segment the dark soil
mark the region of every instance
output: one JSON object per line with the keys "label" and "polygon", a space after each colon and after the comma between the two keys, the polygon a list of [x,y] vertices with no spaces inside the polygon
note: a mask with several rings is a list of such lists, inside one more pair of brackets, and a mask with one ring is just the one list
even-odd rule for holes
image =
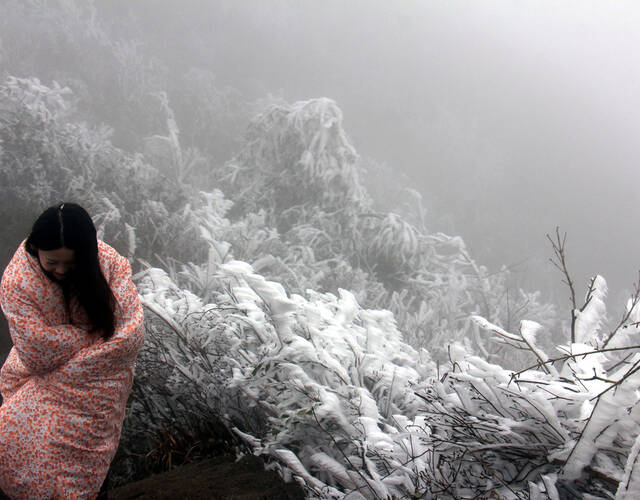
{"label": "dark soil", "polygon": [[275,471],[265,471],[262,460],[254,456],[246,456],[236,463],[234,456],[226,455],[207,459],[178,467],[170,471],[148,477],[142,480],[107,491],[107,500],[245,500],[301,500],[305,498],[302,488],[296,483],[285,483]]}

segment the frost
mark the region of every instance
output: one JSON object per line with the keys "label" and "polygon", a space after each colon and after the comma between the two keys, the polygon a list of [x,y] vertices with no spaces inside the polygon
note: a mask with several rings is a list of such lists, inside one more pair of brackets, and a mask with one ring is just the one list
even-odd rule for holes
{"label": "frost", "polygon": [[597,275],[592,280],[583,310],[578,310],[574,311],[575,317],[575,342],[587,344],[590,340],[598,338],[599,331],[605,320],[606,312],[606,306],[604,300],[607,293],[607,286],[606,282],[602,276]]}
{"label": "frost", "polygon": [[313,487],[320,489],[324,487],[322,483],[309,474],[303,465],[296,456],[296,455],[289,450],[283,449],[278,449],[274,451],[274,455],[284,462],[290,469],[294,473],[302,478]]}
{"label": "frost", "polygon": [[338,309],[335,318],[337,322],[345,326],[347,326],[352,323],[358,311],[359,307],[354,295],[346,290],[343,289],[339,289],[339,296]]}
{"label": "frost", "polygon": [[221,265],[221,268],[223,271],[231,275],[237,275],[242,276],[249,275],[253,273],[253,269],[251,265],[245,262],[234,260]]}
{"label": "frost", "polygon": [[349,473],[353,474],[353,472],[348,470],[339,462],[328,455],[322,452],[311,455],[310,460],[315,466],[322,470],[326,470],[330,473],[340,482],[343,487],[351,490],[356,489],[356,482]]}
{"label": "frost", "polygon": [[615,500],[635,500],[640,497],[640,467],[638,464],[638,459],[640,455],[640,435],[638,435],[628,456],[623,478],[620,482],[616,495]]}

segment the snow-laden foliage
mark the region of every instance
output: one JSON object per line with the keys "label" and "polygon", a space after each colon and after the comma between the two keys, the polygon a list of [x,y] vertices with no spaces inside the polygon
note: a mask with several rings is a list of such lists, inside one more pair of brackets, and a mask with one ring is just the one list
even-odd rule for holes
{"label": "snow-laden foliage", "polygon": [[[279,280],[290,290],[300,293],[307,289],[336,292],[340,288],[350,288],[366,308],[390,308],[413,346],[429,348],[436,359],[445,359],[444,340],[463,339],[488,354],[481,338],[467,320],[469,314],[480,314],[506,327],[529,311],[535,314],[548,327],[554,324],[554,311],[531,294],[510,294],[506,284],[507,271],[491,275],[471,259],[461,238],[431,233],[396,214],[370,212],[367,197],[356,176],[355,153],[341,126],[341,110],[327,98],[271,108],[255,120],[246,148],[231,165],[240,165],[235,175],[239,183],[226,186],[238,206],[264,192],[269,200],[278,191],[296,193],[298,205],[276,208],[269,205],[230,221],[223,219],[231,205],[219,191],[211,195],[201,194],[185,180],[205,160],[193,149],[182,149],[179,129],[166,93],[154,94],[164,110],[164,132],[144,138],[145,156],[128,154],[112,145],[109,127],[94,128],[74,121],[73,94],[60,85],[45,86],[36,79],[9,78],[0,89],[0,101],[5,118],[0,126],[2,198],[4,218],[25,224],[46,206],[67,198],[84,204],[94,215],[101,234],[132,259],[139,258],[167,267],[206,260],[207,246],[199,227],[206,224],[214,238],[231,243],[228,251],[258,267],[263,274]],[[241,178],[261,164],[269,167],[264,173]],[[33,214],[15,213],[24,205],[33,206]],[[287,169],[294,169],[301,178],[289,179]],[[268,181],[272,173],[279,181]],[[344,209],[326,212],[339,205]],[[330,189],[331,195],[317,194]],[[15,233],[25,232],[16,226]]]}
{"label": "snow-laden foliage", "polygon": [[[193,294],[180,290],[161,270],[153,269],[146,272],[139,285],[145,304],[165,322],[151,337],[151,351],[165,353],[173,372],[167,376],[171,395],[201,395],[189,404],[190,411],[201,411],[204,415],[213,410],[224,418],[248,442],[256,444],[254,451],[280,459],[288,473],[306,471],[309,476],[308,484],[319,494],[339,495],[339,491],[351,488],[377,491],[384,498],[383,492],[406,491],[406,486],[395,486],[396,481],[406,482],[405,474],[388,473],[411,458],[407,446],[393,423],[396,417],[407,426],[422,404],[412,387],[434,373],[434,365],[425,351],[419,353],[403,342],[390,312],[361,309],[351,292],[342,290],[339,297],[310,291],[307,298],[297,295],[288,297],[281,286],[254,273],[250,266],[237,260],[219,266],[214,304],[205,304]],[[155,414],[167,414],[165,401],[147,394],[145,405],[152,401],[159,407]],[[133,408],[134,415],[143,408],[140,403]],[[141,362],[142,378],[146,366]]]}
{"label": "snow-laden foliage", "polygon": [[254,119],[247,133],[246,146],[238,156],[227,165],[227,183],[239,195],[236,200],[238,209],[250,211],[267,207],[268,213],[279,213],[278,221],[284,224],[286,218],[282,212],[305,206],[313,206],[325,211],[347,210],[351,206],[366,203],[366,194],[360,184],[355,166],[357,154],[342,128],[343,113],[333,100],[323,98],[298,102],[291,105],[273,105]]}
{"label": "snow-laden foliage", "polygon": [[[638,495],[640,490],[633,488],[629,472],[637,459],[634,444],[640,428],[640,414],[637,389],[640,379],[638,367],[640,363],[638,288],[630,300],[621,322],[603,344],[601,328],[605,320],[606,310],[603,299],[606,292],[606,283],[600,275],[591,280],[585,303],[579,311],[576,331],[581,342],[558,347],[563,354],[552,359],[536,345],[535,333],[540,329],[535,323],[523,321],[519,334],[508,333],[480,318],[475,319],[481,326],[497,335],[501,341],[514,345],[525,344],[539,358],[539,363],[511,375],[510,383],[528,386],[529,390],[547,397],[554,410],[554,427],[559,423],[567,431],[562,444],[547,458],[561,466],[557,480],[559,489],[572,491],[567,482],[585,480],[585,474],[602,479],[610,488],[621,480],[617,498],[623,498],[631,491]],[[547,479],[548,484],[557,482]]]}
{"label": "snow-laden foliage", "polygon": [[[211,282],[211,304],[182,289],[163,271],[149,268],[140,281],[141,296],[156,319],[138,371],[143,380],[153,374],[152,356],[165,358],[164,393],[174,395],[170,403],[147,387],[144,403],[135,401],[128,429],[154,431],[143,418],[147,411],[166,416],[172,411],[220,416],[252,452],[269,457],[285,477],[296,477],[312,497],[323,498],[525,498],[569,497],[588,493],[593,498],[610,498],[618,488],[618,498],[629,498],[638,486],[631,471],[637,459],[636,440],[640,415],[637,408],[639,312],[633,309],[616,335],[617,348],[598,348],[599,335],[595,334],[585,343],[559,347],[565,354],[552,359],[540,346],[536,336],[542,327],[533,321],[523,321],[515,334],[476,316],[474,322],[506,344],[531,350],[539,362],[517,374],[472,354],[460,343],[449,346],[449,366],[437,368],[425,351],[418,352],[404,342],[389,311],[362,309],[352,294],[342,289],[338,296],[309,291],[304,295],[288,295],[280,284],[265,279],[244,262],[217,259]],[[191,267],[178,276],[179,280],[197,280]]]}
{"label": "snow-laden foliage", "polygon": [[[290,290],[301,293],[307,288],[335,292],[352,278],[356,286],[348,285],[366,308],[390,308],[414,345],[429,348],[437,359],[444,359],[446,355],[442,338],[482,342],[467,319],[470,314],[480,314],[507,327],[523,318],[527,312],[535,314],[546,327],[555,326],[555,311],[533,294],[507,290],[508,270],[491,274],[470,257],[462,239],[428,231],[420,202],[416,208],[421,217],[408,217],[392,211],[377,212],[359,176],[368,173],[357,164],[358,156],[342,126],[342,112],[334,101],[324,98],[294,103],[273,105],[253,119],[243,150],[223,168],[223,190],[233,194],[234,208],[228,213],[234,229],[225,237],[237,257],[259,265],[261,273],[283,281]],[[255,222],[257,217],[272,230],[268,245],[253,244],[251,235],[239,239],[235,229],[239,225]],[[473,348],[486,348],[480,343]]]}
{"label": "snow-laden foliage", "polygon": [[604,279],[600,276],[596,276],[591,281],[585,300],[584,306],[579,310],[574,311],[574,323],[575,341],[578,343],[583,343],[594,337],[594,333],[598,335],[606,317],[606,306],[604,300],[607,293],[607,285]]}
{"label": "snow-laden foliage", "polygon": [[[82,204],[92,213],[101,237],[106,238],[125,254],[158,262],[158,255],[163,263],[172,258],[181,262],[200,261],[206,255],[207,241],[201,237],[201,226],[221,228],[225,225],[224,215],[230,204],[220,192],[201,193],[183,184],[172,182],[138,155],[129,155],[110,144],[110,129],[104,127],[92,128],[70,119],[74,112],[68,97],[72,91],[55,83],[50,87],[43,85],[39,80],[10,77],[0,87],[0,108],[3,118],[0,122],[0,184],[2,191],[0,210],[4,219],[22,222],[21,233],[41,210],[62,200],[72,200]],[[29,207],[34,213],[25,213],[24,207]]]}

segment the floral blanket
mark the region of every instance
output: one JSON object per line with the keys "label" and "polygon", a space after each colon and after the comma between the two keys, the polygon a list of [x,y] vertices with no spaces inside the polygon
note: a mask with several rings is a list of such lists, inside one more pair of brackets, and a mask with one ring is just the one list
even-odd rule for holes
{"label": "floral blanket", "polygon": [[81,306],[73,298],[65,308],[62,287],[45,276],[36,258],[27,253],[23,244],[19,247],[5,271],[0,286],[0,304],[7,319],[14,346],[0,372],[0,390],[4,399],[0,411],[0,488],[13,499],[92,499],[96,497],[118,446],[126,404],[134,378],[134,363],[143,342],[143,311],[136,288],[131,279],[131,269],[127,260],[102,241],[98,241],[99,257],[102,271],[117,300],[115,334],[105,342],[98,334],[88,334],[88,320]]}

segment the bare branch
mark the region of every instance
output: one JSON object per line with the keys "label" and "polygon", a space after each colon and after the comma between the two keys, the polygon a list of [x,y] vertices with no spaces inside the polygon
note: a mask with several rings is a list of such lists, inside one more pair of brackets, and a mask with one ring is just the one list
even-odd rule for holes
{"label": "bare branch", "polygon": [[552,358],[543,363],[541,362],[530,366],[526,368],[512,374],[511,379],[513,380],[524,372],[534,369],[538,368],[545,364],[553,363],[559,361],[564,361],[571,358],[576,358],[581,356],[585,356],[589,355],[598,354],[605,352],[611,352],[635,349],[640,349],[640,345],[632,345],[630,346],[626,346],[611,348],[607,348],[586,352],[574,354],[567,354],[563,356]]}
{"label": "bare branch", "polygon": [[630,377],[637,372],[640,371],[640,360],[635,362],[619,380],[612,383],[609,387],[598,394],[598,395],[590,399],[592,400],[597,398],[599,402],[599,398],[612,389],[616,388],[620,385]]}
{"label": "bare branch", "polygon": [[577,308],[576,297],[574,286],[567,268],[566,261],[565,245],[567,233],[565,232],[561,240],[559,228],[557,225],[555,233],[555,241],[547,234],[546,236],[552,245],[554,253],[555,260],[550,259],[554,266],[562,272],[565,278],[564,282],[570,287],[572,309],[571,314],[571,343],[575,343],[575,328],[576,314],[575,312]]}
{"label": "bare branch", "polygon": [[580,312],[583,312],[591,301],[593,297],[593,294],[595,290],[595,281],[596,277],[595,276],[590,279],[589,287],[586,295],[585,302],[581,308],[580,307]]}

